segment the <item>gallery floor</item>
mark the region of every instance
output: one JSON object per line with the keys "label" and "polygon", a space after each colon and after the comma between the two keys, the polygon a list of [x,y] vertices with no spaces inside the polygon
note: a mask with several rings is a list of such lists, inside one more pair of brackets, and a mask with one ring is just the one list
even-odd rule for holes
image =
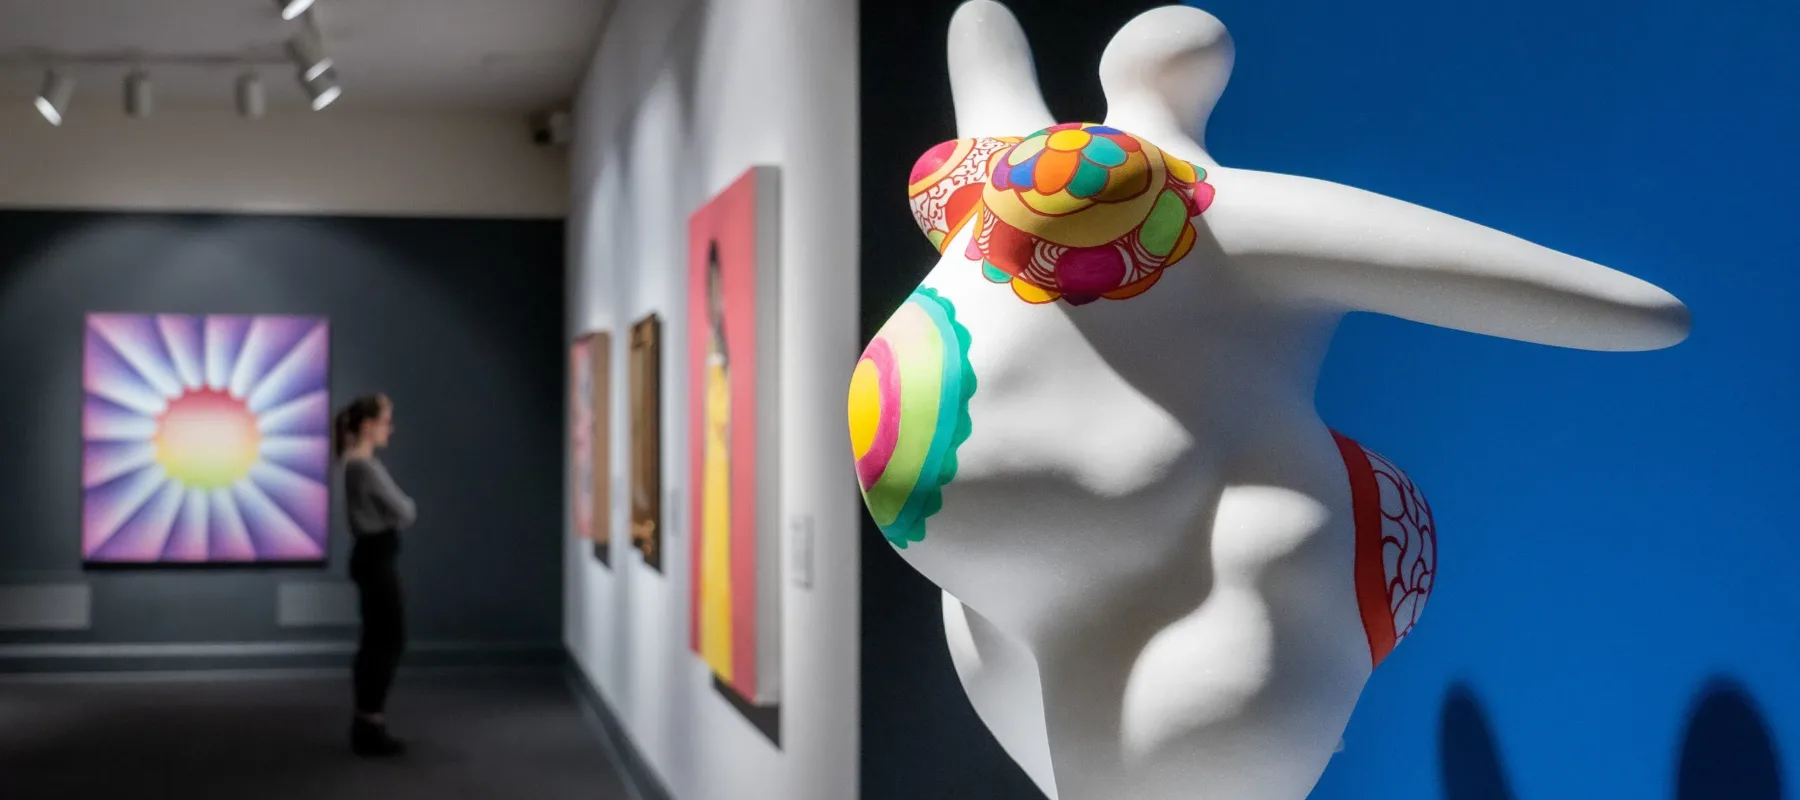
{"label": "gallery floor", "polygon": [[0,681],[0,797],[24,800],[91,800],[126,797],[238,800],[357,800],[458,799],[623,800],[630,797],[595,725],[587,718],[557,670],[497,673],[452,672],[401,674],[389,711],[397,734],[407,737],[412,750],[401,760],[372,762],[356,759],[347,752],[348,677],[316,674],[215,675],[125,680],[11,678]]}

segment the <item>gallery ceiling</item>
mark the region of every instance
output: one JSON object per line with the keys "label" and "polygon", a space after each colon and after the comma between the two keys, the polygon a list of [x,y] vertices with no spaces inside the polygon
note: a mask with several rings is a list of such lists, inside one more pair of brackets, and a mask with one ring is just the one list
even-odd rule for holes
{"label": "gallery ceiling", "polygon": [[[344,89],[341,107],[455,110],[541,110],[571,99],[590,59],[610,0],[317,0],[311,9]],[[284,59],[283,43],[300,25],[282,20],[277,0],[0,0],[0,102],[28,102],[39,90],[49,63],[101,59],[120,63],[64,64],[77,83],[76,106],[93,102],[120,103],[129,60],[145,58],[158,107],[231,108],[234,82],[251,61],[272,62]],[[305,99],[291,66],[269,63],[253,67],[261,74],[271,106],[300,105]],[[209,63],[157,64],[167,59]]]}

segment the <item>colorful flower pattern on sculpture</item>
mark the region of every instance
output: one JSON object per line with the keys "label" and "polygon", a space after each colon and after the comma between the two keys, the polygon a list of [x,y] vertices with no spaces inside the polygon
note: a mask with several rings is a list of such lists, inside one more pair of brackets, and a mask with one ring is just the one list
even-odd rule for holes
{"label": "colorful flower pattern on sculpture", "polygon": [[1139,295],[1159,280],[1163,269],[1187,256],[1197,236],[1191,220],[1209,208],[1215,193],[1202,168],[1168,154],[1142,138],[1108,126],[1088,123],[1066,123],[1035,132],[993,158],[967,255],[980,261],[986,278],[1011,285],[1019,297],[1033,303],[1048,303],[1060,298],[1076,306],[1102,298],[1125,299]]}
{"label": "colorful flower pattern on sculpture", "polygon": [[916,221],[935,247],[942,252],[979,210],[983,186],[987,180],[989,163],[994,155],[1020,141],[1017,137],[967,138],[943,142],[929,150],[916,162],[909,180],[909,203]]}
{"label": "colorful flower pattern on sculpture", "polygon": [[956,319],[953,305],[931,288],[919,288],[884,325],[864,352],[853,373],[848,400],[849,429],[860,487],[869,511],[890,543],[902,549],[925,538],[925,520],[942,509],[941,489],[955,478],[957,467],[956,451],[972,432],[968,405],[976,389],[976,378],[968,362],[969,333]]}

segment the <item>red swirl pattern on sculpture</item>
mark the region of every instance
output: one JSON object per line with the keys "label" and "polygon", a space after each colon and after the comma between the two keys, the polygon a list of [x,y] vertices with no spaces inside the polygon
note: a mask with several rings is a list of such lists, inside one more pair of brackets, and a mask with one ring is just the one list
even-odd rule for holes
{"label": "red swirl pattern on sculpture", "polygon": [[1370,650],[1372,668],[1377,667],[1389,656],[1397,644],[1413,630],[1434,587],[1437,558],[1436,528],[1430,506],[1412,480],[1389,460],[1334,430],[1333,436],[1346,470],[1352,501],[1355,596]]}
{"label": "red swirl pattern on sculpture", "polygon": [[1433,516],[1429,504],[1414,482],[1402,470],[1380,455],[1365,449],[1379,487],[1382,523],[1381,554],[1396,642],[1405,638],[1416,624],[1428,600],[1433,587],[1437,558],[1437,540]]}

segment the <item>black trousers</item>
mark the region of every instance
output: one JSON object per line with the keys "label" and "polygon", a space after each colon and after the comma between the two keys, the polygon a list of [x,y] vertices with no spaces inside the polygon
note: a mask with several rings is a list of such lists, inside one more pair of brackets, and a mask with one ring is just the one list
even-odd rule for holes
{"label": "black trousers", "polygon": [[350,575],[359,590],[362,631],[353,669],[356,711],[366,714],[382,714],[397,667],[407,645],[401,584],[397,568],[397,559],[400,547],[399,536],[393,532],[356,535],[350,562]]}

